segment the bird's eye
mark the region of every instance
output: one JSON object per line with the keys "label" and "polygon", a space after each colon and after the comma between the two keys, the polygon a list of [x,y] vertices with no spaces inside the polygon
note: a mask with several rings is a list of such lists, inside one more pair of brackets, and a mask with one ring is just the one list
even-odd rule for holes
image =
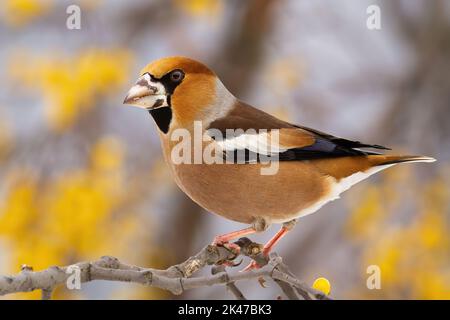
{"label": "bird's eye", "polygon": [[184,73],[180,70],[175,70],[171,72],[170,77],[171,81],[174,82],[180,82],[184,77]]}

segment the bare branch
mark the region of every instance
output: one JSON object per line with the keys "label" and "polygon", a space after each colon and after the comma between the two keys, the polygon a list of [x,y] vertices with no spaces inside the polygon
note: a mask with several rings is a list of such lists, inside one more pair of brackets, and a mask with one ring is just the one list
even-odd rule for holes
{"label": "bare branch", "polygon": [[[225,285],[237,299],[246,299],[235,283],[239,281],[263,278],[271,278],[278,284],[289,299],[298,299],[297,292],[306,299],[328,299],[328,297],[306,285],[295,277],[282,262],[281,258],[274,253],[269,259],[261,254],[261,245],[253,242],[246,238],[242,238],[235,242],[240,248],[239,253],[222,246],[207,245],[200,252],[181,263],[162,270],[142,267],[126,264],[113,257],[105,256],[96,261],[90,262],[81,262],[70,266],[60,267],[56,266],[40,271],[34,271],[30,266],[23,266],[20,274],[9,276],[0,276],[0,295],[38,290],[42,290],[42,299],[50,299],[54,288],[60,285],[66,285],[69,278],[73,273],[74,268],[79,270],[80,282],[88,282],[96,280],[104,280],[137,283],[166,290],[177,295],[186,290],[221,284]],[[233,270],[227,271],[224,265],[232,265],[237,256],[248,256],[257,261],[261,268],[243,272]],[[194,273],[208,265],[213,265],[212,275],[192,277]]]}

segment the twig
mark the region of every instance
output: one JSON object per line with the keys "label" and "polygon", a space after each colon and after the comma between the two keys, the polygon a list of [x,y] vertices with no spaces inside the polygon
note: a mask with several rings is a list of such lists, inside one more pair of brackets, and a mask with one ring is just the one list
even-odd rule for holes
{"label": "twig", "polygon": [[52,296],[53,290],[52,288],[48,288],[46,289],[42,289],[42,300],[50,300]]}
{"label": "twig", "polygon": [[[247,300],[245,296],[243,295],[242,291],[238,288],[234,282],[230,282],[226,284],[226,286],[236,299],[237,300]],[[225,266],[224,265],[220,265],[218,266],[214,266],[211,270],[211,272],[213,275],[221,272],[226,272]]]}

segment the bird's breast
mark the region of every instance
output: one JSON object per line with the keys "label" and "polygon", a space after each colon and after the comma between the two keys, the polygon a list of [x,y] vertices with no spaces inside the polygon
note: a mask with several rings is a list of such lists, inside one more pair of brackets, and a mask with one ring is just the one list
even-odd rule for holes
{"label": "bird's breast", "polygon": [[166,161],[169,165],[177,185],[193,200],[205,209],[229,219],[244,223],[251,223],[257,218],[263,218],[270,222],[281,223],[297,217],[304,210],[313,206],[322,199],[326,198],[332,187],[329,177],[323,176],[309,161],[297,162],[279,162],[276,174],[262,174],[263,168],[269,164],[254,163],[248,164],[232,164],[180,163],[174,160],[173,152],[176,143],[164,139],[162,145]]}

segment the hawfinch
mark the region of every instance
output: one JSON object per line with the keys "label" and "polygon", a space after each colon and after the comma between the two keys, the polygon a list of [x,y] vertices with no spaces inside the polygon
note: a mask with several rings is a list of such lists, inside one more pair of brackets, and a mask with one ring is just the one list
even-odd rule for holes
{"label": "hawfinch", "polygon": [[[341,193],[375,173],[400,163],[409,162],[434,162],[434,158],[423,156],[397,155],[384,155],[367,149],[387,150],[386,147],[349,140],[306,127],[286,122],[240,101],[229,92],[214,72],[200,62],[184,57],[166,57],[148,64],[142,71],[135,85],[129,91],[123,103],[147,109],[157,125],[164,155],[178,186],[194,201],[205,209],[228,219],[250,225],[250,227],[216,237],[213,244],[238,248],[230,241],[239,237],[266,230],[271,223],[283,224],[281,228],[263,248],[263,254],[267,255],[274,245],[294,226],[297,219],[317,211],[326,203],[339,198]],[[259,267],[253,262],[247,269]]]}

